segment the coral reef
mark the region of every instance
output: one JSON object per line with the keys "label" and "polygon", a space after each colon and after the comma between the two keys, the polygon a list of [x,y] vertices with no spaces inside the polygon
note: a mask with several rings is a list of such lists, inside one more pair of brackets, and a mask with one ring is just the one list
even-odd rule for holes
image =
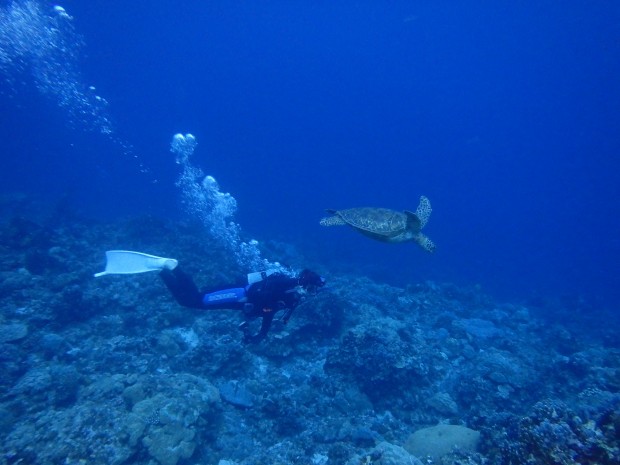
{"label": "coral reef", "polygon": [[414,456],[423,458],[430,457],[432,461],[439,459],[449,454],[455,449],[462,451],[476,451],[479,443],[480,433],[471,429],[458,425],[440,424],[432,427],[423,428],[416,431],[408,438],[405,444],[405,449]]}
{"label": "coral reef", "polygon": [[329,273],[328,264],[307,263],[293,246],[266,242],[260,252],[278,261],[285,255],[328,275],[328,286],[298,308],[287,326],[276,319],[268,339],[259,345],[244,345],[237,325],[243,317],[234,311],[198,311],[178,307],[155,273],[92,279],[92,274],[101,268],[104,250],[122,247],[177,258],[201,285],[229,282],[251,270],[243,269],[224,245],[205,244],[200,229],[147,217],[105,224],[57,215],[51,221],[11,218],[0,226],[0,290],[3,302],[0,319],[0,464],[136,464],[140,465],[417,464],[428,459],[407,440],[417,431],[475,431],[477,447],[454,447],[456,440],[448,439],[435,463],[503,465],[529,463],[536,464],[616,463],[620,462],[620,353],[618,347],[556,321],[545,321],[535,308],[518,303],[498,303],[477,289],[425,281],[400,288],[378,283],[361,276]]}

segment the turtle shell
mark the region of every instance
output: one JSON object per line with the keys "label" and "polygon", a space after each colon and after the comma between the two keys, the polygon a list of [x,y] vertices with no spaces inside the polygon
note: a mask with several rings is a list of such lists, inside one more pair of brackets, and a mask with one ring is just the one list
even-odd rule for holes
{"label": "turtle shell", "polygon": [[337,211],[336,215],[349,225],[359,230],[370,235],[388,238],[403,233],[407,227],[407,215],[403,213],[391,209],[366,207],[341,210]]}

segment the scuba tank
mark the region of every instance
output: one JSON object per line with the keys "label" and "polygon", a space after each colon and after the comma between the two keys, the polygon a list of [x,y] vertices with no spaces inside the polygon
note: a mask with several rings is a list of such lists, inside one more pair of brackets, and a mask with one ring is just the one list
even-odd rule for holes
{"label": "scuba tank", "polygon": [[249,273],[247,276],[249,286],[250,285],[261,281],[265,279],[269,276],[277,272],[275,271],[277,270],[268,270],[264,271],[260,271]]}

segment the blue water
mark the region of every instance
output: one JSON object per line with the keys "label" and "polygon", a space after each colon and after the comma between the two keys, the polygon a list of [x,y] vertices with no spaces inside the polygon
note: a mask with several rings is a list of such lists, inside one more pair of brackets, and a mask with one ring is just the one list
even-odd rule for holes
{"label": "blue water", "polygon": [[[36,60],[49,60],[62,68],[63,51],[32,57],[26,67],[4,62],[0,84],[0,192],[23,192],[51,199],[65,197],[85,214],[102,219],[143,214],[182,218],[176,181],[179,171],[168,148],[173,134],[191,132],[199,139],[194,161],[239,202],[235,220],[249,237],[289,242],[330,269],[348,269],[397,285],[429,280],[479,286],[496,296],[517,299],[570,296],[613,308],[620,302],[620,207],[620,4],[615,2],[549,1],[509,4],[505,2],[177,2],[160,0],[147,2],[61,1],[71,19],[68,44],[73,50],[69,75],[57,75],[77,85],[85,108],[95,109],[104,119],[69,111],[76,100],[62,105],[52,90],[43,91],[31,72]],[[429,256],[412,244],[389,245],[375,242],[344,228],[322,228],[317,224],[325,209],[370,206],[415,210],[420,194],[430,198],[434,210],[425,232],[437,244],[437,253]],[[37,4],[46,15],[54,15],[51,2],[1,1],[4,14],[16,8]],[[0,39],[5,48],[15,33],[4,23]],[[101,130],[109,121],[112,131]]]}

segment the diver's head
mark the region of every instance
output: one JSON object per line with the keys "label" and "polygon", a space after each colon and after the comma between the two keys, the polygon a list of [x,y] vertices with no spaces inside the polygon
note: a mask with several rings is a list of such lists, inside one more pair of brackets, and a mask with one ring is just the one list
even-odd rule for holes
{"label": "diver's head", "polygon": [[319,288],[324,286],[326,282],[325,278],[310,270],[304,269],[299,275],[298,281],[299,285],[303,287],[308,293],[314,294]]}

